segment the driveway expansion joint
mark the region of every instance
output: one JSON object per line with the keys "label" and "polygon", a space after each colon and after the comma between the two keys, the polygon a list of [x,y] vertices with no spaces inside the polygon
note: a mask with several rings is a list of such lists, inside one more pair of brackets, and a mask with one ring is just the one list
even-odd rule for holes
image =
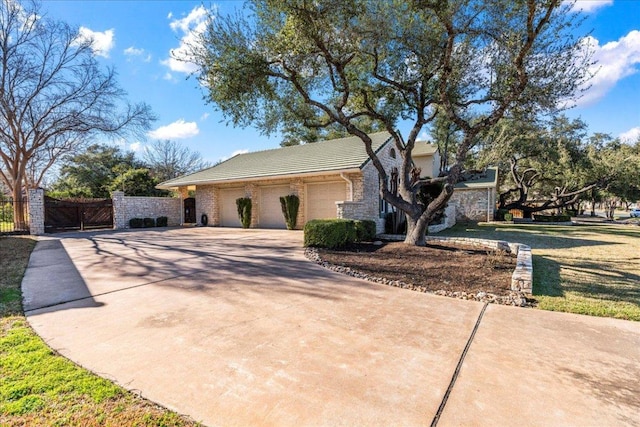
{"label": "driveway expansion joint", "polygon": [[469,338],[462,352],[453,374],[449,385],[445,393],[438,409],[431,423],[431,427],[436,427],[445,408],[449,397],[457,379],[467,354],[474,339],[489,303],[485,302]]}

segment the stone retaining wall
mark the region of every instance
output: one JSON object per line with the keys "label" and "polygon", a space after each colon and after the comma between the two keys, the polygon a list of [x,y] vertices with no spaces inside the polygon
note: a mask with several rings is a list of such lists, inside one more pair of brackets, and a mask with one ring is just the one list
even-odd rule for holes
{"label": "stone retaining wall", "polygon": [[[510,243],[506,241],[460,237],[426,236],[426,241],[439,241],[456,243],[477,248],[484,248],[492,250],[498,250],[517,255],[516,267],[512,275],[511,286],[511,290],[532,294],[533,272],[531,248],[526,245],[518,243]],[[381,234],[376,237],[384,240],[399,241],[404,241],[405,235],[397,235]]]}

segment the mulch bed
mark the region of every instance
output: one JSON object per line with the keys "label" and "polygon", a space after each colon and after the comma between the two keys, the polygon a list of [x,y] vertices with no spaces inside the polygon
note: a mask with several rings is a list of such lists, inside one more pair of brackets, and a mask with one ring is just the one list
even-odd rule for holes
{"label": "mulch bed", "polygon": [[459,298],[522,306],[532,306],[536,302],[522,293],[510,291],[511,277],[516,265],[516,256],[504,252],[465,247],[441,242],[429,244],[425,247],[417,247],[398,242],[392,242],[376,245],[367,243],[354,245],[344,250],[311,249],[306,255],[316,262],[337,271],[377,282],[424,292],[429,292]]}

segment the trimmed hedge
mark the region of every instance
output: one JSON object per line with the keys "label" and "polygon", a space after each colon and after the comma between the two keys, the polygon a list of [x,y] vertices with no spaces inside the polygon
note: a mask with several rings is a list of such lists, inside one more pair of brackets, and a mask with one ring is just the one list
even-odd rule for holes
{"label": "trimmed hedge", "polygon": [[356,241],[371,241],[375,239],[376,233],[376,223],[371,220],[354,220],[356,235]]}
{"label": "trimmed hedge", "polygon": [[159,227],[167,227],[168,223],[168,218],[165,216],[161,216],[157,218],[156,219],[156,226]]}
{"label": "trimmed hedge", "polygon": [[571,221],[571,217],[568,215],[533,215],[534,222],[567,222]]}
{"label": "trimmed hedge", "polygon": [[129,224],[130,228],[143,228],[144,224],[144,222],[142,218],[132,218],[129,220]]}
{"label": "trimmed hedge", "polygon": [[250,227],[251,221],[252,203],[250,198],[237,198],[236,201],[238,215],[242,225],[242,227],[246,229]]}
{"label": "trimmed hedge", "polygon": [[370,220],[362,221],[346,219],[316,219],[306,223],[304,229],[304,245],[331,249],[342,248],[359,241],[370,241],[375,237],[376,231],[376,226],[375,222]]}
{"label": "trimmed hedge", "polygon": [[154,218],[146,217],[143,220],[143,221],[144,228],[152,228],[156,226],[155,220]]}
{"label": "trimmed hedge", "polygon": [[290,230],[294,230],[296,226],[297,221],[297,217],[299,209],[300,199],[296,194],[289,195],[280,197],[281,208],[284,216],[287,227]]}

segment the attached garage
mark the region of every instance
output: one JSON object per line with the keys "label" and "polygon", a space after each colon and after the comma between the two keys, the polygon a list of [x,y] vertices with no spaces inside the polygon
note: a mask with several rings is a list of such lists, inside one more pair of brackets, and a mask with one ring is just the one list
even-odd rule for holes
{"label": "attached garage", "polygon": [[310,183],[306,185],[306,220],[336,218],[337,216],[337,209],[336,202],[346,200],[346,193],[347,185],[345,181],[340,182],[318,183]]}
{"label": "attached garage", "polygon": [[286,228],[286,226],[280,202],[280,197],[291,193],[290,186],[288,185],[280,185],[278,186],[264,186],[259,188],[260,199],[259,202],[259,213],[258,226],[261,228]]}
{"label": "attached garage", "polygon": [[227,227],[241,227],[241,223],[239,217],[238,217],[236,201],[239,198],[245,197],[245,192],[244,188],[232,188],[230,189],[221,189],[219,194],[220,210],[220,225]]}

